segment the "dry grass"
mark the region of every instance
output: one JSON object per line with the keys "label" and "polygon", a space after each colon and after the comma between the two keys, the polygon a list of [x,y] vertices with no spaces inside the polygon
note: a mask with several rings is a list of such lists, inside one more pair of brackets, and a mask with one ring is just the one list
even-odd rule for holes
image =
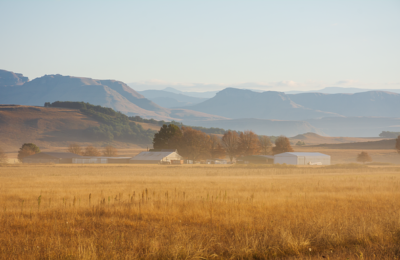
{"label": "dry grass", "polygon": [[0,259],[264,259],[316,259],[324,257],[328,259],[400,259],[400,167],[335,168],[313,167],[286,168],[264,167],[196,166],[96,165],[80,166],[74,165],[8,165],[0,168]]}

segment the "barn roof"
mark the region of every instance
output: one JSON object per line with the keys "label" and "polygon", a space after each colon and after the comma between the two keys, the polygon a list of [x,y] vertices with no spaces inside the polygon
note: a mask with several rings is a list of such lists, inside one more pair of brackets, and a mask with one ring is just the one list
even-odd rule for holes
{"label": "barn roof", "polygon": [[145,152],[142,152],[132,158],[131,160],[147,160],[151,161],[158,160],[158,161],[172,154],[177,153],[174,151],[168,151],[170,152],[165,151],[161,152],[156,152],[149,151]]}
{"label": "barn roof", "polygon": [[286,152],[284,153],[283,153],[275,155],[275,157],[279,157],[292,156],[321,156],[331,157],[328,155],[317,152],[314,153],[310,152]]}
{"label": "barn roof", "polygon": [[247,155],[249,156],[245,156],[237,158],[237,160],[247,160],[256,159],[260,160],[265,159],[274,159],[274,156],[268,155]]}

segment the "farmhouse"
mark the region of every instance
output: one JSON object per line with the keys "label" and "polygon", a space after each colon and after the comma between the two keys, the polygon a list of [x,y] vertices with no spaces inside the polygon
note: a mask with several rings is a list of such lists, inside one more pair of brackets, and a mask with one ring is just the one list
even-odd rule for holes
{"label": "farmhouse", "polygon": [[36,154],[28,156],[22,159],[23,164],[24,163],[72,163],[74,158],[81,158],[82,156],[73,153],[61,152],[41,152]]}
{"label": "farmhouse", "polygon": [[303,165],[330,165],[331,159],[329,155],[327,155],[320,153],[295,152],[288,152],[284,153],[278,154],[274,156],[274,163],[276,164],[280,164]]}
{"label": "farmhouse", "polygon": [[176,150],[164,149],[159,150],[153,149],[153,150],[140,153],[131,159],[130,158],[130,163],[147,164],[174,163],[178,161],[181,163],[183,159],[183,157],[178,154]]}

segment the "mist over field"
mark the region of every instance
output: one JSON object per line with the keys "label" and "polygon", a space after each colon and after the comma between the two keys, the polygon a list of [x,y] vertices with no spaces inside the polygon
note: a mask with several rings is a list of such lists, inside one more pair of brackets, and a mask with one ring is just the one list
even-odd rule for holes
{"label": "mist over field", "polygon": [[400,2],[391,0],[371,1],[242,1],[175,1],[102,1],[84,0],[80,1],[0,1],[0,211],[0,259],[270,259],[400,259],[400,15]]}

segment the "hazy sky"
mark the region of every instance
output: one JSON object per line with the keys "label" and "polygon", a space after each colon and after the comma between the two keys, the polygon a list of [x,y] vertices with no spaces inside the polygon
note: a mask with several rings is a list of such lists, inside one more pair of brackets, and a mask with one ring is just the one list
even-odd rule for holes
{"label": "hazy sky", "polygon": [[400,88],[400,0],[354,1],[350,0],[286,1],[233,1],[206,0],[196,1],[154,1],[150,0],[136,1],[38,1],[0,0],[0,68],[24,74],[31,79],[48,74],[57,74],[88,77],[99,79],[115,79],[127,82],[166,82],[174,84],[202,83],[215,84],[237,84],[249,82],[257,82],[266,88],[304,90],[330,86],[377,88]]}

